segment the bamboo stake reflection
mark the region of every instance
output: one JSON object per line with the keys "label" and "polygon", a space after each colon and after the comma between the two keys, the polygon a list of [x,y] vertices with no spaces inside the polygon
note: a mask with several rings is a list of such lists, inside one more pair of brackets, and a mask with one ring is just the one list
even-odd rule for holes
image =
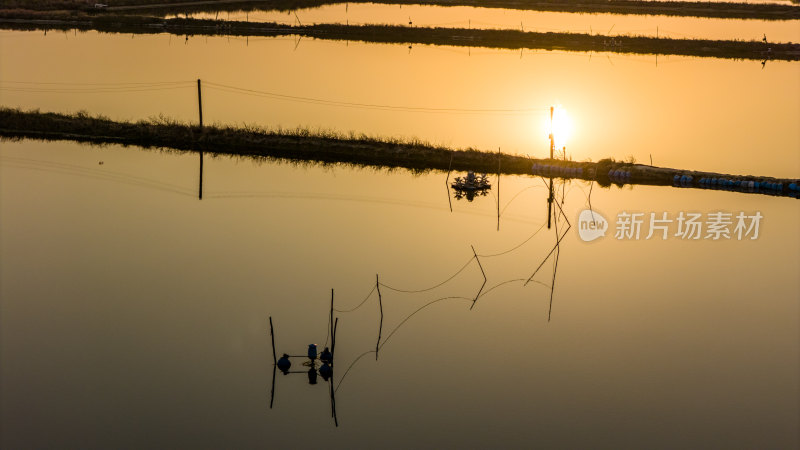
{"label": "bamboo stake reflection", "polygon": [[380,285],[379,278],[378,274],[376,274],[376,287],[378,294],[379,305],[380,313],[380,320],[378,338],[376,344],[376,351],[375,349],[376,356],[376,360],[378,360],[378,352],[380,348],[380,343],[382,331],[383,318],[382,297],[380,289]]}
{"label": "bamboo stake reflection", "polygon": [[[539,271],[544,264],[555,251],[554,266],[550,289],[550,297],[548,315],[548,323],[551,320],[552,306],[555,282],[560,254],[560,244],[563,239],[571,228],[571,224],[568,219],[561,206],[564,202],[565,193],[562,193],[562,202],[554,201],[553,180],[550,177],[548,201],[548,228],[550,228],[549,224],[552,216],[551,211],[553,202],[558,207],[559,215],[556,219],[555,224],[556,243],[525,283],[526,286]],[[564,231],[563,234],[559,235],[558,222],[561,217],[567,223],[567,227]]]}
{"label": "bamboo stake reflection", "polygon": [[204,160],[202,151],[200,151],[199,154],[199,183],[198,196],[201,201],[203,197],[203,164]]}
{"label": "bamboo stake reflection", "polygon": [[448,197],[448,201],[451,213],[453,212],[452,203],[450,192],[449,178],[451,171],[454,152],[455,151],[451,152],[451,153],[447,176],[446,178],[445,185],[447,192]]}
{"label": "bamboo stake reflection", "polygon": [[[548,189],[548,228],[554,228],[557,239],[553,247],[528,279],[520,278],[503,281],[484,291],[488,278],[479,257],[491,257],[504,255],[516,250],[529,241],[543,228],[544,224],[521,243],[503,252],[487,255],[479,255],[473,245],[471,248],[473,255],[457,272],[445,280],[429,288],[414,290],[404,290],[389,286],[381,282],[377,273],[374,287],[358,305],[351,309],[339,310],[334,307],[334,292],[331,290],[331,303],[329,315],[329,336],[332,342],[332,353],[335,354],[338,317],[334,318],[334,311],[343,312],[351,312],[363,306],[376,290],[377,291],[379,314],[378,338],[374,350],[364,351],[353,360],[336,383],[332,374],[325,380],[329,382],[329,392],[331,403],[331,413],[338,428],[338,418],[336,414],[335,395],[349,373],[364,356],[375,352],[376,360],[380,351],[405,324],[421,311],[441,302],[452,300],[471,301],[470,310],[474,308],[477,300],[504,285],[514,283],[521,283],[525,286],[532,281],[550,288],[548,312],[548,323],[551,319],[554,290],[560,256],[560,244],[571,227],[570,223],[561,205],[564,203],[565,189],[562,189],[562,198],[559,202],[555,197],[556,187],[552,178],[548,180],[543,179]],[[474,298],[458,296],[445,296],[426,302],[401,320],[389,333],[385,338],[381,337],[384,318],[381,286],[400,293],[423,293],[442,286],[455,278],[471,264],[473,259],[477,263],[483,277],[483,282]],[[550,286],[532,279],[553,254],[553,272]],[[273,368],[273,386],[270,407],[272,407],[274,396],[275,371]],[[275,359],[274,338],[273,334],[273,357]],[[566,229],[562,228],[562,219],[567,225]],[[289,371],[288,373],[307,373],[303,371],[296,372]],[[556,210],[552,209],[555,203]]]}
{"label": "bamboo stake reflection", "polygon": [[474,246],[471,246],[474,256],[474,257],[478,264],[484,279],[483,283],[476,296],[470,308],[471,311],[474,308],[475,304],[480,296],[480,295],[484,288],[487,281],[487,279],[484,271],[477,254],[475,251]]}
{"label": "bamboo stake reflection", "polygon": [[[322,355],[323,364],[320,369],[316,369],[316,350],[313,355],[309,352],[310,361],[304,364],[309,366],[309,371],[299,370],[288,370],[290,363],[280,369],[284,375],[293,374],[309,374],[309,384],[316,384],[317,370],[329,385],[329,392],[331,404],[331,413],[336,427],[338,427],[338,418],[336,412],[334,382],[334,373],[332,369],[334,366],[334,361],[336,337],[336,333],[338,326],[338,318],[336,318],[331,329],[331,346],[329,366],[327,371],[323,371],[328,362],[325,358],[325,351]],[[278,367],[278,362],[276,356],[276,351],[272,318],[270,315],[269,320],[274,365],[272,374],[270,404],[270,409],[272,409],[274,404],[276,371]],[[305,357],[301,355],[284,355],[281,360],[288,357]],[[333,301],[333,289],[332,291],[332,303]],[[333,305],[330,310],[333,311]]]}

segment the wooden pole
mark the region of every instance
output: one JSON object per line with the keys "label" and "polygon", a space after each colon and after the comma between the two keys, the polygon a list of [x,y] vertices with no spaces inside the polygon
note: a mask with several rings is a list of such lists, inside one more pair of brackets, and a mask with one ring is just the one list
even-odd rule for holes
{"label": "wooden pole", "polygon": [[501,162],[501,151],[499,146],[498,148],[498,162],[497,185],[497,231],[499,231],[500,225],[500,184]]}
{"label": "wooden pole", "polygon": [[476,260],[478,263],[480,269],[484,278],[484,281],[479,291],[476,296],[470,309],[471,310],[473,309],[487,281],[487,279],[485,275],[485,273],[479,260],[479,258],[474,248],[474,246],[471,246]]}
{"label": "wooden pole", "polygon": [[554,107],[552,106],[551,105],[550,110],[551,125],[550,136],[550,159],[552,160],[554,156],[554,146],[553,121]]}
{"label": "wooden pole", "polygon": [[203,125],[203,115],[202,106],[201,85],[201,80],[197,78],[198,105],[199,115],[199,125],[202,129]]}
{"label": "wooden pole", "polygon": [[338,316],[335,320],[334,325],[333,332],[331,349],[332,359],[331,365],[335,364],[334,363],[333,361],[335,357],[335,350],[336,336],[336,332],[338,324]]}
{"label": "wooden pole", "polygon": [[383,313],[382,306],[382,298],[380,289],[379,276],[380,275],[376,274],[376,285],[379,299],[380,317],[379,331],[378,338],[376,344],[376,360],[378,360],[378,354],[380,346],[380,343],[382,332]]}
{"label": "wooden pole", "polygon": [[270,327],[270,331],[272,346],[274,364],[277,364],[277,360],[275,347],[274,336],[274,330],[271,315],[269,318]]}

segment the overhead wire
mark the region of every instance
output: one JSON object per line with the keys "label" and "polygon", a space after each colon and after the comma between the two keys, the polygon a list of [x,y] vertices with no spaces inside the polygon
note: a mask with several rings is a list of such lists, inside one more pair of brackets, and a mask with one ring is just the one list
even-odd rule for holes
{"label": "overhead wire", "polygon": [[[405,112],[457,114],[481,114],[522,115],[540,111],[544,111],[548,108],[466,108],[415,106],[357,102],[327,99],[246,88],[210,81],[203,81],[203,86],[211,89],[229,93],[318,105],[376,110]],[[47,93],[71,93],[86,94],[152,91],[179,89],[194,86],[195,80],[179,81],[132,82],[40,82],[32,81],[0,80],[0,90],[10,92]]]}
{"label": "overhead wire", "polygon": [[194,85],[193,81],[144,82],[102,83],[60,82],[42,82],[7,80],[0,80],[0,91],[15,92],[59,94],[92,94],[115,93],[171,90],[188,88]]}
{"label": "overhead wire", "polygon": [[547,108],[442,108],[365,103],[341,101],[293,95],[282,94],[274,92],[244,88],[208,81],[204,82],[211,87],[238,93],[256,96],[285,100],[334,106],[412,112],[450,113],[485,114],[513,114],[528,113],[536,111],[543,111]]}
{"label": "overhead wire", "polygon": [[121,86],[156,85],[162,85],[179,84],[192,83],[194,82],[185,80],[181,81],[165,81],[143,82],[62,82],[48,82],[28,81],[6,80],[0,80],[0,83],[37,85],[48,85],[71,86]]}

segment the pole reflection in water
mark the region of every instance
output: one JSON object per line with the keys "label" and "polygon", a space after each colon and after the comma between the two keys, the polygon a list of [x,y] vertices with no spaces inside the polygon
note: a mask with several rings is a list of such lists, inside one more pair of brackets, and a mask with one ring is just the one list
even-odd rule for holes
{"label": "pole reflection in water", "polygon": [[[563,239],[571,227],[571,224],[568,219],[561,206],[564,202],[565,191],[562,188],[562,197],[561,202],[556,201],[554,195],[553,180],[552,176],[549,180],[548,187],[549,192],[547,201],[548,205],[548,229],[551,229],[551,217],[553,217],[552,206],[554,203],[558,208],[558,215],[555,219],[555,229],[556,241],[553,247],[537,268],[524,284],[527,285],[538,272],[547,260],[555,253],[553,271],[550,288],[550,297],[548,315],[548,323],[551,318],[554,289],[560,253],[560,244]],[[559,234],[559,219],[563,219],[567,226],[562,233]]]}
{"label": "pole reflection in water", "polygon": [[203,157],[203,153],[201,150],[199,153],[199,180],[198,197],[201,201],[203,197],[203,161],[204,163]]}
{"label": "pole reflection in water", "polygon": [[[329,314],[328,335],[331,342],[331,351],[326,358],[327,346],[320,356],[322,364],[319,368],[315,360],[305,355],[284,355],[288,357],[309,359],[303,364],[309,367],[308,370],[296,371],[285,370],[284,374],[302,373],[307,375],[311,386],[317,384],[317,375],[321,376],[328,384],[332,415],[335,424],[338,428],[338,418],[336,414],[336,394],[349,373],[364,356],[374,353],[377,361],[379,352],[389,341],[410,319],[423,310],[437,303],[453,300],[470,302],[470,311],[474,308],[478,300],[501,286],[512,283],[520,283],[525,286],[532,281],[550,289],[548,313],[548,323],[551,319],[554,290],[560,254],[560,245],[571,226],[561,205],[564,201],[563,197],[559,200],[554,197],[557,189],[554,185],[554,179],[545,180],[548,190],[547,202],[548,206],[548,222],[544,223],[529,236],[520,243],[508,250],[493,254],[480,254],[471,245],[472,255],[462,267],[444,281],[423,289],[402,289],[382,283],[379,274],[376,274],[375,284],[363,300],[351,309],[337,309],[334,304],[334,291],[331,289],[331,302]],[[336,334],[339,319],[335,313],[343,314],[355,311],[366,305],[376,292],[378,307],[378,334],[375,348],[362,353],[353,360],[342,374],[337,383],[334,379],[334,369]],[[381,288],[401,294],[418,294],[432,291],[449,283],[468,268],[474,260],[484,280],[474,298],[454,295],[440,297],[425,303],[405,317],[383,339],[383,296]],[[488,278],[479,258],[489,258],[502,256],[518,250],[540,232],[546,225],[555,231],[556,241],[553,247],[544,257],[529,278],[510,279],[499,283],[489,289],[484,291]],[[549,285],[533,279],[543,266],[553,256],[553,272]],[[276,371],[273,367],[273,374],[270,407],[274,404]],[[498,200],[498,221],[501,214]],[[275,353],[274,334],[273,336],[273,356]]]}
{"label": "pole reflection in water", "polygon": [[[336,414],[334,380],[334,371],[333,373],[336,336],[336,331],[338,327],[338,318],[335,319],[332,327],[329,327],[329,335],[328,337],[331,341],[331,351],[326,346],[319,359],[321,363],[319,369],[317,365],[316,350],[312,353],[311,347],[317,347],[311,343],[308,355],[288,355],[285,352],[280,360],[275,360],[276,349],[274,337],[274,329],[272,321],[272,316],[269,319],[274,364],[272,374],[270,402],[270,410],[274,407],[276,373],[279,366],[284,376],[291,374],[306,374],[310,385],[317,385],[317,379],[319,374],[329,386],[329,392],[332,418],[336,427],[338,427],[338,418]],[[303,365],[308,367],[308,370],[289,370],[291,366],[290,358],[308,358],[308,361],[303,362]],[[333,300],[331,306],[331,316],[333,311]]]}

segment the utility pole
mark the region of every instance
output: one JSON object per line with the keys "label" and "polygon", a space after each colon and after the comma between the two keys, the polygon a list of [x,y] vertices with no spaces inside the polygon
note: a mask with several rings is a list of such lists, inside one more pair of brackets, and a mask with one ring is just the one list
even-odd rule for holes
{"label": "utility pole", "polygon": [[502,156],[500,147],[498,147],[498,161],[497,184],[497,231],[499,231],[500,225],[500,207],[499,209],[500,201],[500,180],[501,164],[501,160]]}
{"label": "utility pole", "polygon": [[[199,125],[202,130],[203,127],[202,101],[201,90],[201,81],[198,77],[197,82],[198,105],[199,117]],[[201,201],[202,199],[203,187],[203,153],[204,152],[200,151],[200,170],[199,189],[198,196]]]}
{"label": "utility pole", "polygon": [[199,121],[199,125],[202,129],[203,125],[203,115],[202,106],[201,85],[201,80],[197,78],[197,89],[198,99]]}
{"label": "utility pole", "polygon": [[[550,142],[550,159],[553,159],[554,155],[554,145],[553,122],[554,108],[552,105],[550,109],[551,126],[550,135],[549,134]],[[198,87],[199,85],[199,79],[198,81]]]}

